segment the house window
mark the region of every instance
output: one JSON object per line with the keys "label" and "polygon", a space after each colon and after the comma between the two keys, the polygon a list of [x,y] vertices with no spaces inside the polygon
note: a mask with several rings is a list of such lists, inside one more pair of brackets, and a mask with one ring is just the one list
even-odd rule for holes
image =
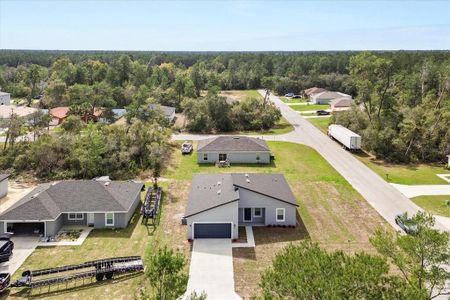
{"label": "house window", "polygon": [[254,208],[254,217],[261,217],[262,215],[262,209],[260,208]]}
{"label": "house window", "polygon": [[219,154],[219,161],[226,161],[227,159],[227,154]]}
{"label": "house window", "polygon": [[285,209],[283,208],[277,208],[276,211],[276,221],[279,222],[284,222],[285,220]]}
{"label": "house window", "polygon": [[83,220],[84,218],[84,214],[82,213],[69,213],[68,216],[68,220]]}
{"label": "house window", "polygon": [[260,159],[260,155],[258,153],[256,156],[256,160],[259,161]]}
{"label": "house window", "polygon": [[205,153],[203,155],[203,160],[207,161],[208,159],[208,155],[209,154]]}
{"label": "house window", "polygon": [[114,226],[114,213],[105,213],[105,226]]}

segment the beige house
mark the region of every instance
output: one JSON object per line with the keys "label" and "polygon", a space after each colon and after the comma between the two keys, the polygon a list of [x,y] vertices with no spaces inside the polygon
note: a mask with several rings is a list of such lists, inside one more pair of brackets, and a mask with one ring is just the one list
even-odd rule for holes
{"label": "beige house", "polygon": [[351,99],[352,97],[349,95],[344,93],[332,91],[323,91],[325,92],[316,93],[311,96],[311,102],[315,104],[328,104],[333,100],[339,98],[347,98]]}
{"label": "beige house", "polygon": [[350,109],[351,106],[354,101],[350,98],[342,97],[341,98],[337,98],[330,101],[331,111],[333,112],[344,111]]}

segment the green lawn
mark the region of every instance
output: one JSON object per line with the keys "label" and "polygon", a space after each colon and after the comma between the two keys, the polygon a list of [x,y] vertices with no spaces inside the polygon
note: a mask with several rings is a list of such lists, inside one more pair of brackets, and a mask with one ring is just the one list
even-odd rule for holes
{"label": "green lawn", "polygon": [[429,212],[433,214],[439,215],[447,217],[450,217],[450,206],[446,203],[450,201],[450,195],[441,195],[439,196],[421,196],[410,199],[419,206]]}
{"label": "green lawn", "polygon": [[306,99],[301,98],[297,98],[295,99],[282,96],[280,97],[279,97],[283,102],[288,103],[302,103],[306,102]]}
{"label": "green lawn", "polygon": [[290,107],[295,110],[298,111],[308,111],[325,110],[330,108],[330,106],[329,105],[315,104],[309,104],[307,105],[291,105]]}
{"label": "green lawn", "polygon": [[327,133],[328,128],[330,120],[329,118],[308,118],[307,121],[311,123],[316,127],[322,131],[322,132]]}
{"label": "green lawn", "polygon": [[443,166],[428,164],[410,164],[408,165],[387,163],[383,161],[374,159],[363,153],[356,155],[361,161],[387,181],[392,183],[413,185],[416,184],[447,184],[449,183],[436,176],[436,174],[450,174],[450,170],[445,169]]}

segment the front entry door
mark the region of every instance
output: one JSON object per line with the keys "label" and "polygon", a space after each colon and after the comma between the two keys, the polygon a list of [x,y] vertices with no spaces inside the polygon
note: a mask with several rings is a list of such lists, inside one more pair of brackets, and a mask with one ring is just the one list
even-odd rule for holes
{"label": "front entry door", "polygon": [[243,221],[246,222],[251,222],[252,220],[252,209],[250,208],[244,208],[244,212]]}
{"label": "front entry door", "polygon": [[88,225],[92,225],[93,227],[94,223],[94,213],[87,213],[87,223]]}

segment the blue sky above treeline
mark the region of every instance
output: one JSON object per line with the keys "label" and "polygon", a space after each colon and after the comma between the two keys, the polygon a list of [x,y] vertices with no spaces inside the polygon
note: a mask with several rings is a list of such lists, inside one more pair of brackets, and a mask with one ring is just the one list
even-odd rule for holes
{"label": "blue sky above treeline", "polygon": [[221,51],[249,51],[284,50],[288,51],[319,50],[450,50],[450,1],[118,1],[42,1],[0,0],[0,49],[122,50]]}

